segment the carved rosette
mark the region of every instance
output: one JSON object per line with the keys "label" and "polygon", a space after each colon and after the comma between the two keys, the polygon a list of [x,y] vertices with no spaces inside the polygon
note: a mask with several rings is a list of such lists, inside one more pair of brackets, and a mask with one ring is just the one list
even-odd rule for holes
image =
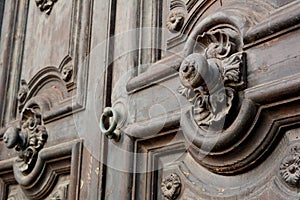
{"label": "carved rosette", "polygon": [[37,7],[43,12],[44,12],[49,15],[51,12],[54,5],[57,1],[58,0],[35,0]]}
{"label": "carved rosette", "polygon": [[33,169],[37,159],[38,153],[43,147],[48,137],[48,135],[45,127],[42,123],[41,114],[37,111],[30,108],[26,108],[22,113],[20,128],[16,127],[10,127],[5,133],[3,138],[4,142],[8,148],[15,148],[16,151],[20,152],[15,164],[20,172],[25,175],[31,172]]}
{"label": "carved rosette", "polygon": [[178,175],[174,173],[171,174],[163,179],[161,184],[161,188],[163,195],[164,196],[166,200],[174,200],[179,196],[181,189],[181,181]]}
{"label": "carved rosette", "polygon": [[184,23],[184,20],[185,14],[183,10],[184,9],[175,9],[170,12],[167,19],[166,26],[171,32],[176,32],[180,31]]}
{"label": "carved rosette", "polygon": [[215,125],[222,123],[224,127],[228,126],[230,122],[226,121],[226,116],[231,113],[232,107],[234,102],[237,98],[237,93],[245,84],[242,71],[244,57],[244,53],[240,51],[238,53],[237,48],[238,44],[233,43],[237,34],[233,29],[227,28],[221,29],[217,28],[217,29],[210,30],[197,38],[198,43],[195,48],[201,49],[201,51],[192,53],[185,58],[179,69],[179,76],[181,80],[182,86],[178,89],[179,93],[186,97],[189,102],[193,105],[193,113],[194,119],[198,126],[207,129],[209,127],[214,129],[216,126],[219,131],[220,129],[220,125]]}
{"label": "carved rosette", "polygon": [[299,146],[297,146],[293,148],[288,156],[284,158],[280,166],[280,174],[283,180],[289,185],[295,187],[300,187],[300,150]]}

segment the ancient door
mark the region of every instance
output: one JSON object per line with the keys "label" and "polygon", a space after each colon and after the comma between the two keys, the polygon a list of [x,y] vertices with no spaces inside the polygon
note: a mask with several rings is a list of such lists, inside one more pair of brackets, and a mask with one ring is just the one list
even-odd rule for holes
{"label": "ancient door", "polygon": [[299,199],[300,179],[300,109],[299,105],[300,71],[299,65],[300,47],[300,0],[294,0],[77,0],[0,0],[1,42],[0,61],[0,199],[21,200],[38,199],[112,199],[164,199],[168,200],[181,199]]}

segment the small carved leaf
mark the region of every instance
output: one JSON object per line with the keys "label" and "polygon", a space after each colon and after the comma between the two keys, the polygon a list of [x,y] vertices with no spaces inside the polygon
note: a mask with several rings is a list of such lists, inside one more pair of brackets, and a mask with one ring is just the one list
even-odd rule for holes
{"label": "small carved leaf", "polygon": [[188,89],[190,88],[184,87],[182,84],[177,90],[180,94],[187,98],[189,102],[193,103],[194,102],[195,94],[194,90],[192,89]]}
{"label": "small carved leaf", "polygon": [[224,59],[230,55],[235,48],[235,44],[230,41],[230,37],[229,33],[223,30],[217,29],[219,30],[210,31],[206,32],[199,37],[198,36],[197,41],[205,47],[206,47],[206,56],[209,60],[209,58],[213,58]]}
{"label": "small carved leaf", "polygon": [[188,88],[187,88],[182,85],[181,84],[177,90],[180,94],[186,97],[188,96]]}
{"label": "small carved leaf", "polygon": [[240,53],[236,53],[231,56],[223,61],[222,60],[223,72],[224,82],[239,82],[240,80],[241,72],[240,67],[241,69],[242,59],[242,54]]}
{"label": "small carved leaf", "polygon": [[225,90],[222,90],[218,91],[210,96],[209,100],[211,108],[212,109],[210,109],[213,114],[214,118],[211,120],[216,122],[219,121],[225,117],[229,112],[232,106],[232,102],[234,97],[234,91],[230,88],[225,88]]}

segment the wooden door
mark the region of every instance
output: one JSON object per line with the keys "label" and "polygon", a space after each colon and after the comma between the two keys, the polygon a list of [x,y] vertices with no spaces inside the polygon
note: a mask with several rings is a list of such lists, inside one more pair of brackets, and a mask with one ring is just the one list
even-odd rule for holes
{"label": "wooden door", "polygon": [[110,0],[43,0],[5,1],[1,0],[1,26],[0,111],[1,115],[0,148],[0,199],[135,199],[139,200],[148,199],[299,199],[300,171],[299,121],[300,117],[299,96],[300,77],[299,72],[300,40],[299,36],[300,0],[165,0],[142,0],[132,1]]}

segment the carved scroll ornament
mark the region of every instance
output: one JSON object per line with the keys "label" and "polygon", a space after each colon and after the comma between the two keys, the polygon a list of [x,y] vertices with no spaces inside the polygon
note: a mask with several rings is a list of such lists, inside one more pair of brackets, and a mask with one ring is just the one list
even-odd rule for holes
{"label": "carved scroll ornament", "polygon": [[41,114],[37,111],[30,108],[26,108],[22,113],[20,128],[18,127],[10,127],[5,133],[3,138],[4,142],[8,148],[15,148],[16,151],[20,152],[17,160],[16,161],[16,166],[18,166],[18,170],[24,174],[29,174],[34,167],[36,162],[39,151],[42,149],[48,137],[47,131],[45,127],[42,123]]}

